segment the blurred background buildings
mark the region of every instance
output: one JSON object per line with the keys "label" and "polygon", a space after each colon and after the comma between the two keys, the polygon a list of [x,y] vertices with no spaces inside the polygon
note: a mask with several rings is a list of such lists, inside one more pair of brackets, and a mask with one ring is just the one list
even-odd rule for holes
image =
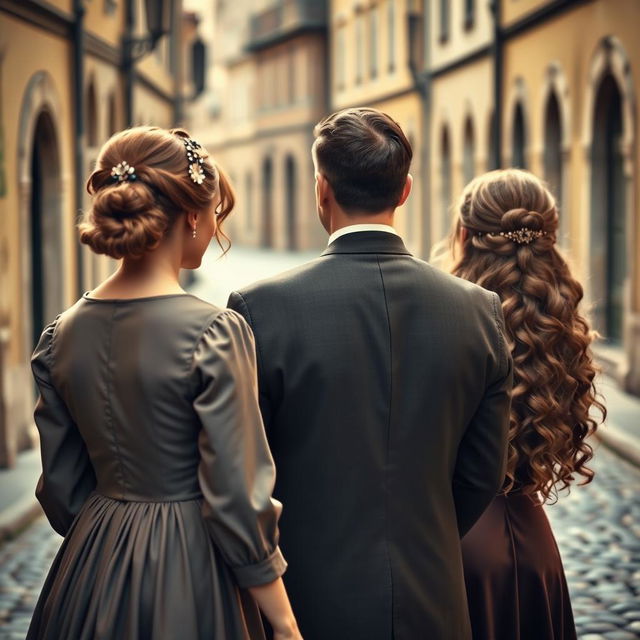
{"label": "blurred background buildings", "polygon": [[424,258],[449,229],[458,195],[471,177],[495,167],[520,166],[547,179],[561,203],[561,243],[584,285],[592,323],[605,338],[596,348],[599,360],[621,388],[640,395],[640,199],[637,89],[640,85],[640,1],[631,0],[0,0],[0,393],[0,466],[11,464],[18,450],[29,446],[34,393],[28,363],[35,339],[44,324],[109,273],[114,264],[79,247],[74,227],[78,212],[87,204],[83,186],[101,145],[111,133],[130,124],[186,125],[226,169],[235,186],[239,203],[228,224],[234,244],[288,251],[320,249],[327,239],[315,215],[313,168],[310,153],[313,125],[328,112],[348,106],[370,106],[384,110],[401,124],[413,146],[414,191],[397,215],[398,229],[413,253]]}

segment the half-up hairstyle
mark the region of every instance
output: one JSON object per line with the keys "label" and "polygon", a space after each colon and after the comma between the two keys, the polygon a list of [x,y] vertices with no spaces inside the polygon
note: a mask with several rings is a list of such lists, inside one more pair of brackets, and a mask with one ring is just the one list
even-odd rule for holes
{"label": "half-up hairstyle", "polygon": [[[204,177],[201,184],[194,182],[189,173],[189,164],[183,140],[190,137],[184,129],[167,130],[156,127],[137,127],[114,134],[103,146],[94,169],[87,182],[87,190],[93,197],[92,206],[79,226],[81,242],[90,246],[93,251],[119,259],[125,257],[139,257],[146,252],[155,248],[181,215],[188,211],[204,211],[210,207],[218,189],[220,190],[221,202],[216,214],[216,239],[224,251],[228,250],[228,239],[220,227],[233,208],[235,200],[231,185],[222,170],[212,162],[205,150],[201,149],[203,160],[201,167]],[[124,162],[135,169],[135,180],[113,181],[112,168]],[[223,247],[221,239],[227,240],[227,248]]]}
{"label": "half-up hairstyle", "polygon": [[[555,245],[558,222],[558,213],[555,199],[539,178],[525,171],[510,169],[490,172],[473,180],[464,190],[458,206],[458,218],[449,241],[453,255],[452,273],[499,294],[502,304],[508,340],[514,361],[514,382],[505,493],[515,488],[533,497],[539,494],[545,502],[572,483],[577,475],[582,476],[582,485],[590,482],[594,474],[586,465],[594,453],[586,438],[596,431],[597,422],[589,413],[593,406],[605,416],[607,411],[596,396],[594,381],[596,370],[589,347],[595,335],[577,309],[584,292]],[[461,226],[468,230],[466,239],[461,239]],[[522,242],[523,232],[529,240]]]}

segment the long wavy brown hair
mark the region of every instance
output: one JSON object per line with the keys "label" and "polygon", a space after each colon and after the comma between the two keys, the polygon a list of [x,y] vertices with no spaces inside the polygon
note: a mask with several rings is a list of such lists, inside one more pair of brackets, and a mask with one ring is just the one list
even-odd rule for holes
{"label": "long wavy brown hair", "polygon": [[[533,497],[539,495],[545,503],[581,475],[582,484],[590,483],[594,474],[587,464],[594,454],[587,438],[595,432],[598,422],[589,411],[595,407],[605,417],[606,409],[598,399],[594,383],[597,370],[589,346],[596,336],[578,310],[584,289],[570,272],[569,266],[556,247],[558,211],[555,199],[541,180],[525,170],[508,169],[490,172],[475,179],[464,189],[458,207],[458,215],[449,240],[452,273],[497,293],[501,299],[508,341],[514,361],[514,377],[505,494],[516,488]],[[509,232],[530,229],[530,242],[517,243]]]}

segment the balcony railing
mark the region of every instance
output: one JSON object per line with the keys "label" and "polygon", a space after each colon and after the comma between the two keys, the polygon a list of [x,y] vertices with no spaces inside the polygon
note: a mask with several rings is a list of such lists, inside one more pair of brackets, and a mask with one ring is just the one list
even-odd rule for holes
{"label": "balcony railing", "polygon": [[258,50],[284,40],[305,31],[320,30],[326,28],[327,22],[327,0],[280,0],[277,4],[251,17],[248,47],[249,50]]}

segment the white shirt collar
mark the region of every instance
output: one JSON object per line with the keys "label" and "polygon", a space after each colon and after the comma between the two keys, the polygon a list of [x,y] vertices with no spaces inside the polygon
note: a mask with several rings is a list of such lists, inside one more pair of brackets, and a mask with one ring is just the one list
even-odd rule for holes
{"label": "white shirt collar", "polygon": [[397,235],[399,235],[395,229],[392,226],[383,224],[354,224],[339,229],[331,234],[328,240],[328,244],[330,244],[340,237],[347,234],[351,233],[369,231],[379,231],[391,233]]}

